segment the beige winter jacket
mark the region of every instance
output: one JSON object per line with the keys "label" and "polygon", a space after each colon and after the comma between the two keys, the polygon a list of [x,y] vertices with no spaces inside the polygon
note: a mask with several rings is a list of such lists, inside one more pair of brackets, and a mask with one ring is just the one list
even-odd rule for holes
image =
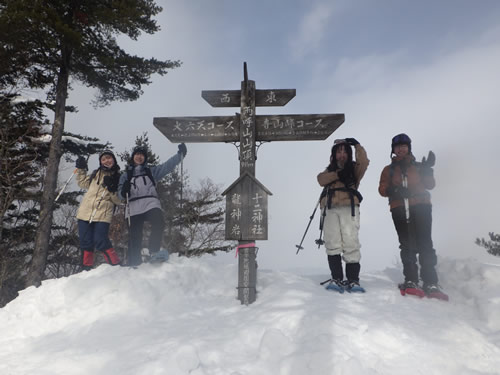
{"label": "beige winter jacket", "polygon": [[[356,184],[355,189],[358,189],[360,182],[366,171],[369,164],[369,159],[367,158],[367,154],[364,148],[359,143],[355,147],[355,157],[356,161],[354,164],[354,175],[356,179]],[[346,186],[339,179],[336,171],[329,172],[327,168],[326,170],[317,176],[318,183],[323,187],[329,185],[330,189],[343,188]],[[349,206],[351,203],[350,193],[341,191],[336,191],[331,198],[331,206]],[[326,205],[326,196],[321,201],[321,209]],[[357,197],[354,196],[354,201],[357,206],[360,203]]]}
{"label": "beige winter jacket", "polygon": [[83,197],[77,213],[77,219],[88,221],[90,221],[93,212],[96,210],[95,214],[92,220],[94,222],[106,222],[111,223],[113,212],[115,205],[118,205],[122,202],[116,193],[110,193],[102,184],[103,177],[107,175],[111,175],[111,172],[99,169],[95,177],[90,182],[90,173],[88,176],[85,169],[78,169],[76,177],[77,182],[80,188],[88,190]]}

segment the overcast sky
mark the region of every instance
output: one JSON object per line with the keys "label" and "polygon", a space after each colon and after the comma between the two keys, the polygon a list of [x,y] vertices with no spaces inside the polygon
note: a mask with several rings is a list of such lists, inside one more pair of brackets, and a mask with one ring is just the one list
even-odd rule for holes
{"label": "overcast sky", "polygon": [[[321,191],[315,177],[328,163],[331,146],[335,138],[356,137],[366,149],[371,162],[360,187],[364,200],[361,207],[362,270],[383,269],[399,260],[398,243],[386,199],[380,197],[377,190],[381,170],[389,163],[391,137],[403,131],[413,139],[413,151],[418,161],[432,149],[437,157],[435,172],[437,185],[433,192],[433,239],[438,255],[449,257],[475,257],[487,261],[497,260],[473,243],[476,237],[486,237],[489,231],[499,232],[500,201],[497,197],[499,182],[498,152],[500,108],[500,2],[484,0],[410,1],[378,1],[256,0],[252,1],[224,0],[167,0],[158,2],[164,9],[157,19],[163,30],[153,36],[142,36],[137,43],[124,39],[119,42],[126,50],[142,56],[183,61],[183,65],[163,77],[155,76],[138,102],[114,104],[96,111],[89,103],[93,95],[91,91],[77,87],[70,95],[68,104],[78,106],[80,112],[67,115],[66,130],[99,138],[112,143],[117,151],[131,148],[137,135],[148,131],[154,151],[164,160],[177,151],[177,145],[170,142],[153,126],[153,117],[232,115],[240,108],[213,108],[201,98],[201,90],[238,90],[243,79],[243,62],[247,62],[249,79],[255,81],[257,89],[297,89],[297,96],[284,107],[257,107],[257,114],[345,113],[346,122],[325,141],[266,143],[258,150],[256,178],[274,194],[269,199],[269,241],[259,241],[258,265],[265,268],[327,267],[325,252],[314,244],[319,235],[317,212],[300,254],[295,256],[295,245],[299,243]],[[221,143],[205,144],[189,144],[184,167],[194,184],[208,176],[224,190],[239,177],[238,153],[234,145]]]}

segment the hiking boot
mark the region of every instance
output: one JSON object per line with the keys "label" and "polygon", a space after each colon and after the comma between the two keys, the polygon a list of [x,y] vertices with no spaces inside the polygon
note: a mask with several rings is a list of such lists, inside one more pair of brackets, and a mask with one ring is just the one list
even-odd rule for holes
{"label": "hiking boot", "polygon": [[93,251],[83,250],[82,255],[82,271],[89,271],[92,269],[94,262],[94,253]]}
{"label": "hiking boot", "polygon": [[350,293],[357,292],[364,293],[365,291],[365,289],[364,288],[360,286],[359,281],[353,280],[349,281],[346,281],[345,284],[345,289]]}
{"label": "hiking boot", "polygon": [[345,287],[344,282],[341,280],[335,279],[331,279],[329,283],[326,287],[326,289],[339,292],[340,293],[344,293]]}
{"label": "hiking boot", "polygon": [[113,248],[109,248],[109,249],[103,251],[103,254],[105,259],[108,264],[110,264],[114,266],[119,264],[120,262],[120,260],[117,254]]}
{"label": "hiking boot", "polygon": [[416,282],[409,280],[408,280],[401,284],[399,286],[400,291],[403,296],[407,294],[416,296],[422,298],[425,296],[425,293]]}

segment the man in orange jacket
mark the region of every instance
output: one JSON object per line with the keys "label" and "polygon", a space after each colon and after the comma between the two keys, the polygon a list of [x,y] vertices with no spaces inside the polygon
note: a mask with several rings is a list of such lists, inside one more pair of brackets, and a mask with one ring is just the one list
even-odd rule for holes
{"label": "man in orange jacket", "polygon": [[[403,133],[392,138],[391,151],[392,163],[384,168],[380,177],[379,192],[383,197],[388,197],[393,221],[397,232],[400,245],[400,253],[405,281],[400,287],[402,294],[412,294],[421,297],[425,295],[434,298],[449,299],[438,287],[438,277],[435,269],[437,258],[431,237],[432,217],[431,197],[429,191],[435,187],[435,181],[432,167],[435,161],[435,157],[431,150],[427,159],[423,159],[421,163],[417,163],[411,151],[411,139]],[[420,266],[420,277],[423,282],[423,289],[419,285],[419,269],[417,263],[417,253]]]}

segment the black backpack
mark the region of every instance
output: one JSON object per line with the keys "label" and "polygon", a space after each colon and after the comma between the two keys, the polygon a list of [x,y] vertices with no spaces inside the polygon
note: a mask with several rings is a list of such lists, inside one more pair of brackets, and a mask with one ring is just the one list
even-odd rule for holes
{"label": "black backpack", "polygon": [[128,169],[127,167],[127,179],[130,183],[133,177],[136,177],[134,178],[143,177],[145,180],[145,177],[149,177],[149,178],[155,187],[156,186],[156,182],[149,167],[145,167],[144,170],[145,173],[140,175],[134,176],[133,175],[133,167],[129,167]]}

